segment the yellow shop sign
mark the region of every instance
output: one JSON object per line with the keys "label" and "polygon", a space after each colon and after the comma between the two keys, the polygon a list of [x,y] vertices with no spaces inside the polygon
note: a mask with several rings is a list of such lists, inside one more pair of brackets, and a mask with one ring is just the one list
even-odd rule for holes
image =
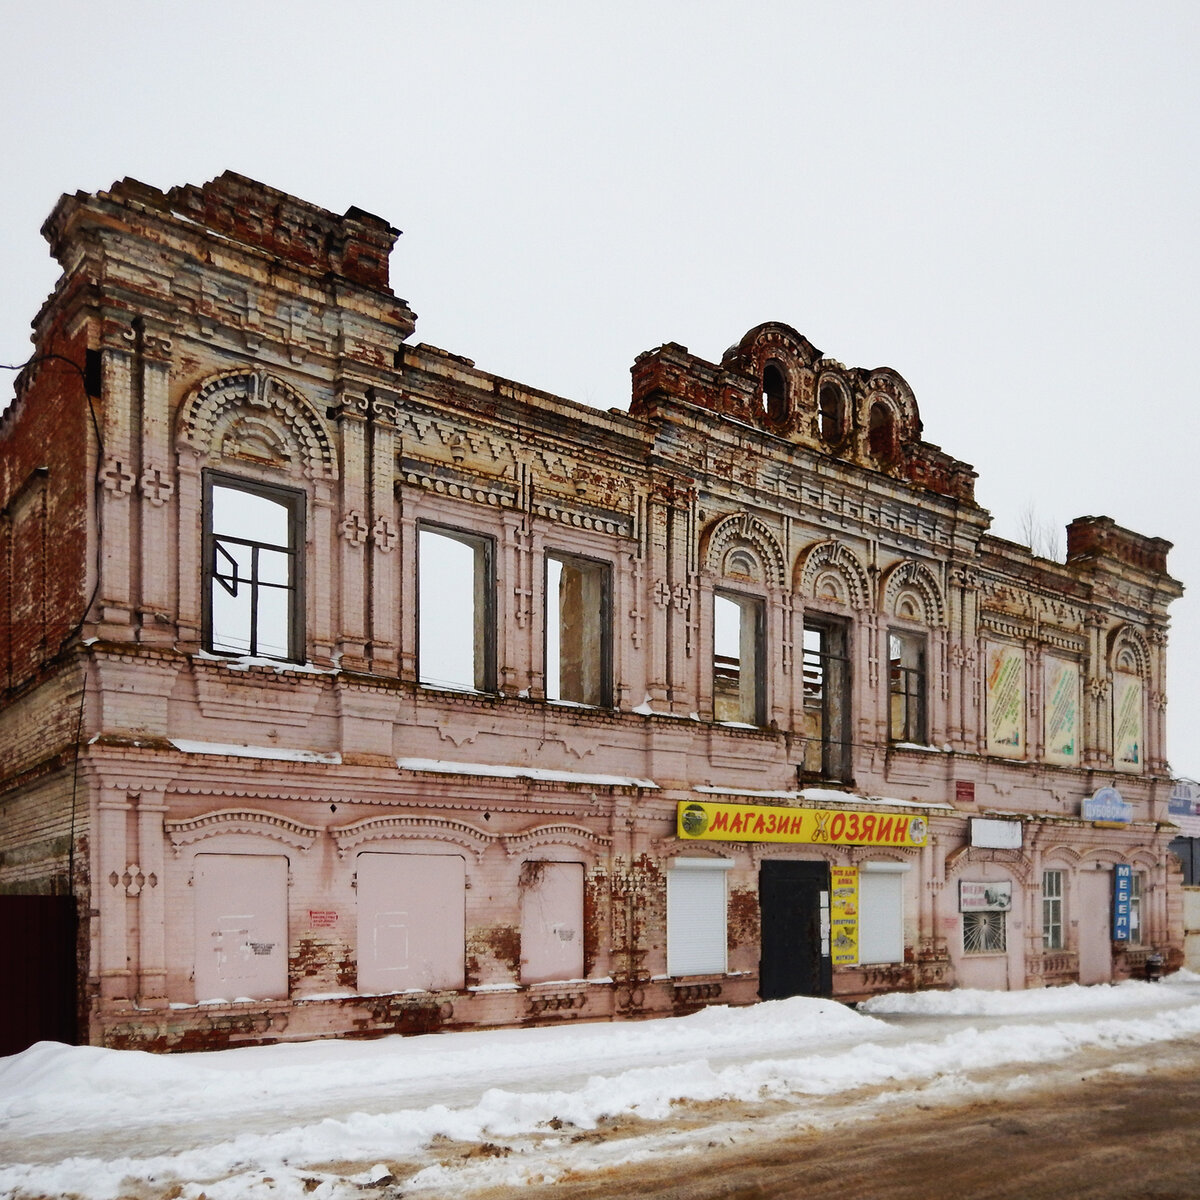
{"label": "yellow shop sign", "polygon": [[699,840],[918,847],[926,843],[927,823],[924,817],[868,812],[801,809],[757,805],[684,801],[677,805],[677,836],[682,839]]}

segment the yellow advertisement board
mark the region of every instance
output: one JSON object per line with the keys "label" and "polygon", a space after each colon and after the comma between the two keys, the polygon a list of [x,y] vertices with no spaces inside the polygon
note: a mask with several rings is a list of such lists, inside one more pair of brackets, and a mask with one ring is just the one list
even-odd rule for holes
{"label": "yellow advertisement board", "polygon": [[855,964],[858,960],[858,923],[859,899],[858,868],[831,866],[830,871],[831,892],[830,897],[830,953],[833,966]]}
{"label": "yellow advertisement board", "polygon": [[677,807],[677,836],[682,839],[695,840],[917,847],[926,844],[927,821],[921,816],[886,813],[788,808],[775,806],[695,801],[680,801]]}

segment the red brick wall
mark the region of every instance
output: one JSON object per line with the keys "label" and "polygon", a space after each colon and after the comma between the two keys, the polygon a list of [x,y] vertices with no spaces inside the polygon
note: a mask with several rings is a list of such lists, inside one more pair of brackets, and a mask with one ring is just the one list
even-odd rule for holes
{"label": "red brick wall", "polygon": [[[93,474],[88,452],[89,421],[82,375],[65,363],[49,360],[26,371],[18,398],[0,421],[0,700],[35,677],[41,666],[51,660],[81,620],[86,602],[87,513]],[[72,341],[61,337],[48,339],[48,346],[83,369],[86,363],[86,345],[81,337]]]}

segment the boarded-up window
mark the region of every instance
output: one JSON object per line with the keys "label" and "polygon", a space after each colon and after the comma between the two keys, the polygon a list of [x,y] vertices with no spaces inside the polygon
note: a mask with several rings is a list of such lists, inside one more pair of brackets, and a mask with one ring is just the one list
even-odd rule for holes
{"label": "boarded-up window", "polygon": [[465,864],[462,856],[397,853],[363,853],[357,857],[358,985],[361,992],[390,992],[464,987],[465,921]]}
{"label": "boarded-up window", "polygon": [[903,886],[907,863],[862,863],[859,875],[859,962],[864,964],[902,962],[904,958]]}
{"label": "boarded-up window", "polygon": [[285,856],[200,854],[194,859],[195,933],[196,942],[194,980],[197,1001],[246,999],[282,999],[287,997],[288,930],[287,923],[288,860]]}
{"label": "boarded-up window", "polygon": [[584,890],[584,864],[543,861],[528,861],[522,867],[520,884],[521,906],[521,981],[527,983],[581,979],[584,971],[583,920]]}
{"label": "boarded-up window", "polygon": [[670,976],[725,973],[727,958],[727,932],[726,872],[733,864],[726,860],[675,859],[673,868],[667,871],[667,971]]}

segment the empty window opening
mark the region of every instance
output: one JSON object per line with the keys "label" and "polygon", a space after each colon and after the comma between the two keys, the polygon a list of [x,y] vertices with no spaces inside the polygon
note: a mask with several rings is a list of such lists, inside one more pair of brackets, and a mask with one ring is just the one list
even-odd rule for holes
{"label": "empty window opening", "polygon": [[925,650],[924,637],[899,632],[889,632],[889,734],[892,741],[924,744],[927,738],[925,712]]}
{"label": "empty window opening", "polygon": [[550,554],[546,561],[546,674],[545,687],[547,699],[596,706],[611,704],[610,587],[609,564]]}
{"label": "empty window opening", "polygon": [[713,708],[715,721],[757,725],[763,724],[762,633],[762,606],[760,601],[746,597],[717,593],[714,597]]}
{"label": "empty window opening", "polygon": [[302,602],[300,556],[303,545],[304,494],[300,492],[207,475],[204,514],[205,648],[215,653],[297,660],[303,659]]}
{"label": "empty window opening", "polygon": [[773,421],[782,421],[787,415],[787,399],[786,378],[780,365],[772,361],[765,365],[762,378],[762,412]]}
{"label": "empty window opening", "polygon": [[871,408],[869,418],[868,437],[870,453],[876,458],[885,463],[892,463],[896,458],[898,452],[894,414],[889,406],[881,401],[876,401]]}
{"label": "empty window opening", "polygon": [[1044,950],[1061,950],[1065,948],[1063,913],[1063,882],[1064,872],[1060,870],[1047,870],[1043,872],[1042,887],[1042,916],[1043,946]]}
{"label": "empty window opening", "polygon": [[819,393],[819,410],[820,436],[827,444],[835,445],[843,439],[845,432],[845,401],[841,388],[830,382],[822,384]]}
{"label": "empty window opening", "polygon": [[419,537],[418,588],[418,651],[420,683],[441,688],[483,691],[494,691],[494,619],[492,575],[492,542],[488,539],[442,529],[422,528]]}
{"label": "empty window opening", "polygon": [[847,781],[850,776],[850,677],[846,623],[832,619],[808,618],[804,622],[802,663],[803,669],[803,695],[804,773],[811,777]]}

